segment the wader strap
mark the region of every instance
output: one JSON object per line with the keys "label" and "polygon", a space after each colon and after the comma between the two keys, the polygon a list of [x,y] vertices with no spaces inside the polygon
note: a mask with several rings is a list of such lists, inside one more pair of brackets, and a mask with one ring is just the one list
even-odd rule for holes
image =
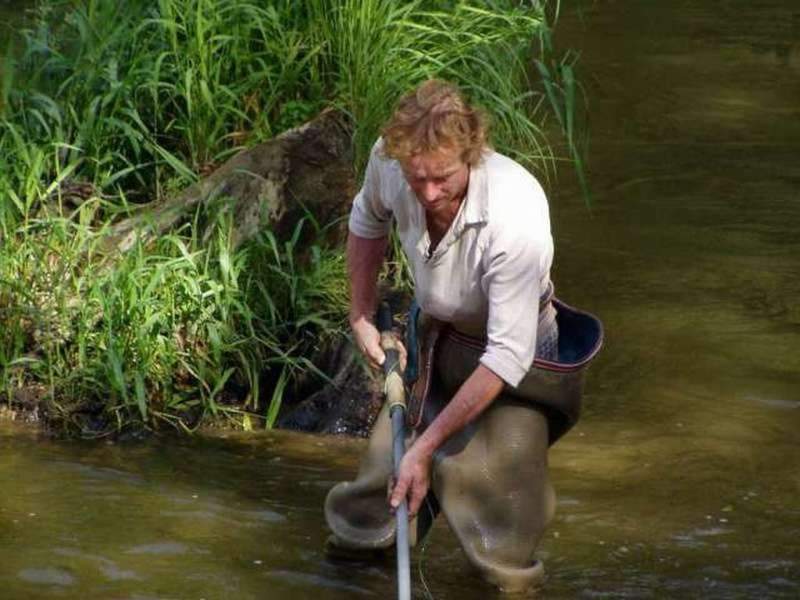
{"label": "wader strap", "polygon": [[408,399],[407,423],[410,428],[417,428],[421,422],[424,404],[429,394],[433,372],[433,364],[436,346],[442,332],[448,324],[425,315],[421,315],[417,323],[419,336],[417,348],[418,352],[417,377],[411,389]]}
{"label": "wader strap", "polygon": [[[413,301],[409,314],[407,333],[408,363],[406,370],[406,383],[412,386],[408,396],[407,425],[411,428],[417,428],[421,422],[424,405],[430,390],[436,345],[443,334],[453,338],[465,345],[478,349],[486,348],[486,340],[476,338],[459,333],[445,322],[440,321],[422,313],[418,305]],[[540,298],[539,309],[541,314],[554,297],[554,283],[549,282],[547,288]]]}

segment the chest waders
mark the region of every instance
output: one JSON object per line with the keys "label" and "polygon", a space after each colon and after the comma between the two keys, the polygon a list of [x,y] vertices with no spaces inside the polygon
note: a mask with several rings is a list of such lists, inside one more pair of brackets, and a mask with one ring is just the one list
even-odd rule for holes
{"label": "chest waders", "polygon": [[[552,298],[545,310],[556,312],[551,331],[541,321],[537,337],[537,358],[517,388],[507,386],[477,419],[453,435],[434,454],[431,467],[431,490],[423,505],[433,509],[421,511],[410,523],[408,535],[412,547],[424,536],[437,512],[442,513],[459,542],[469,562],[481,577],[507,592],[521,591],[542,582],[545,570],[534,554],[555,509],[555,494],[548,475],[547,449],[576,423],[580,410],[582,386],[586,368],[602,344],[602,326],[595,317]],[[394,548],[397,528],[386,499],[386,482],[392,475],[392,426],[388,402],[378,416],[355,480],[336,484],[326,497],[325,516],[337,547],[376,553]],[[405,433],[412,440],[434,420],[479,363],[486,341],[464,335],[445,323],[429,329],[429,317],[420,315],[419,377],[428,379],[418,404],[410,398],[409,419],[419,425]],[[556,338],[554,355],[545,348]]]}

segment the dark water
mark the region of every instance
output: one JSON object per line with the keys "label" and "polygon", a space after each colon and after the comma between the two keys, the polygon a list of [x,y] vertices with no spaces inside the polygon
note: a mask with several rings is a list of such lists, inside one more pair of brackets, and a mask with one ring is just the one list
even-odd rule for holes
{"label": "dark water", "polygon": [[[543,597],[696,598],[800,598],[800,154],[800,5],[795,1],[607,0],[588,4],[581,15],[568,7],[557,31],[561,45],[579,48],[591,115],[591,179],[596,203],[589,213],[568,173],[552,188],[558,292],[564,299],[602,315],[607,328],[607,346],[588,377],[585,416],[577,429],[551,451],[551,465],[559,497],[558,515],[540,552],[549,574]],[[337,565],[324,559],[321,503],[331,483],[352,475],[362,443],[285,433],[128,445],[54,444],[6,427],[0,435],[0,598],[164,599],[393,597],[393,565]],[[465,561],[445,524],[439,522],[426,549],[415,557],[415,591],[425,598],[419,565],[432,598],[486,599],[492,593],[467,573]]]}

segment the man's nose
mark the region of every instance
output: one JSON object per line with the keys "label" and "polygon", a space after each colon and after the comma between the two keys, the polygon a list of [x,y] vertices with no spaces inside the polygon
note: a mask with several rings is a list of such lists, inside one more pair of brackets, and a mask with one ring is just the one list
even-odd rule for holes
{"label": "man's nose", "polygon": [[436,199],[439,193],[439,187],[435,183],[431,182],[425,182],[422,187],[422,195],[425,200],[430,202]]}

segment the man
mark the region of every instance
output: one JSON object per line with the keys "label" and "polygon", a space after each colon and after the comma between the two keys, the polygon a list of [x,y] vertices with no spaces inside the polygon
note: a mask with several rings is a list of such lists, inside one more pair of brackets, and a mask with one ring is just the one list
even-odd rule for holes
{"label": "man", "polygon": [[[488,580],[507,591],[523,590],[541,579],[544,570],[533,554],[554,511],[555,496],[547,474],[547,448],[576,421],[580,391],[557,378],[543,383],[541,369],[533,366],[535,356],[541,364],[559,365],[559,330],[550,277],[553,249],[547,201],[538,181],[516,162],[489,149],[484,117],[464,100],[455,85],[432,79],[403,97],[373,149],[362,188],[356,198],[350,215],[347,254],[351,291],[350,321],[356,345],[374,367],[385,359],[372,318],[376,305],[376,283],[393,218],[415,281],[415,298],[422,312],[423,345],[430,355],[414,392],[424,404],[388,501],[393,509],[407,496],[419,539],[439,510],[443,512],[472,564]],[[389,548],[393,544],[394,523],[385,501],[387,481],[391,476],[391,435],[387,407],[378,417],[356,481],[336,485],[326,500],[326,518],[333,531],[330,549],[363,550]],[[587,360],[574,371],[571,381],[577,381]]]}

